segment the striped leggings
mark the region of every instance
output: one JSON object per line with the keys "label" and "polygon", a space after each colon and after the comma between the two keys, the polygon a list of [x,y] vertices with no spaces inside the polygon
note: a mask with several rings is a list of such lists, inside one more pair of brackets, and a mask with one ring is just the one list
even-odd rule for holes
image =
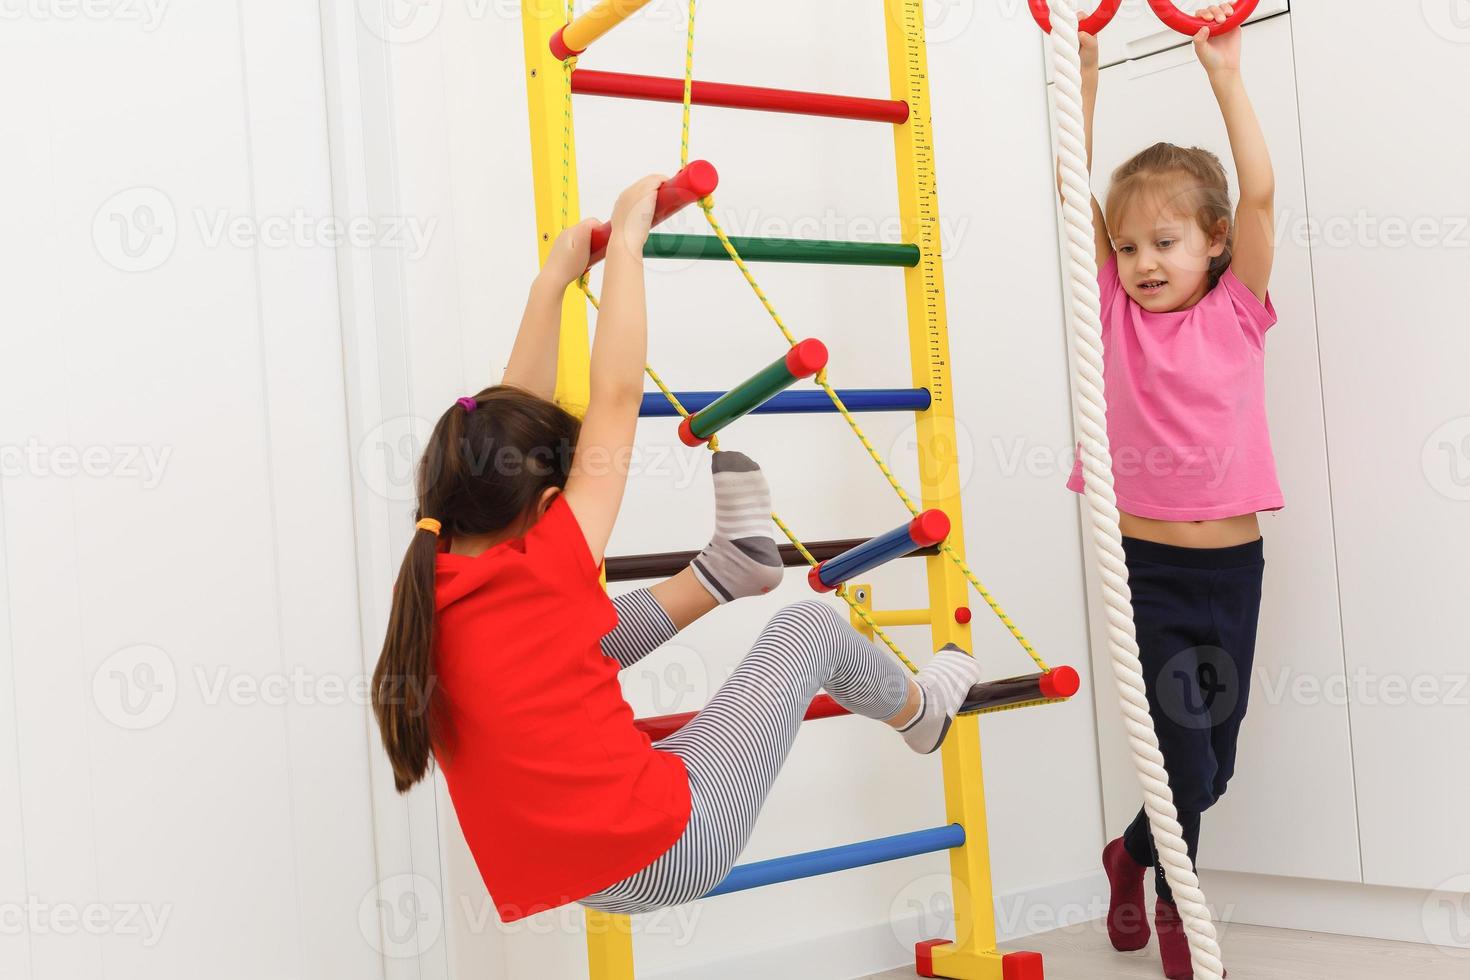
{"label": "striped leggings", "polygon": [[[580,900],[582,906],[629,916],[699,899],[724,879],[750,838],[756,818],[788,754],[810,701],[823,689],[850,712],[883,721],[896,715],[905,702],[911,674],[888,653],[855,631],[838,611],[821,601],[807,600],[781,609],[769,621],[750,650],[705,707],[680,731],[654,744],[656,748],[679,755],[688,769],[692,804],[689,824],[673,846],[649,865],[620,882]],[[602,651],[628,668],[676,634],[675,626],[646,589],[615,598],[619,624],[602,642]]]}

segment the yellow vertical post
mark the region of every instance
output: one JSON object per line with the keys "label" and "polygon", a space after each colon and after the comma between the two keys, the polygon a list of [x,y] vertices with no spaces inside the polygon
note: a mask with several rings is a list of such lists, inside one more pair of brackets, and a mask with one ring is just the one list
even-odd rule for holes
{"label": "yellow vertical post", "polygon": [[[957,447],[952,400],[933,137],[929,98],[923,0],[885,0],[891,98],[909,103],[909,120],[894,129],[902,240],[918,243],[922,259],[905,273],[913,384],[931,391],[931,408],[916,415],[916,432],[924,508],[942,508],[952,520],[951,545],[963,558],[964,540]],[[1002,957],[996,950],[992,891],[978,719],[971,716],[957,719],[942,749],[948,819],[965,827],[966,844],[950,851],[957,942],[932,949],[934,975],[979,980],[1002,980]],[[951,642],[970,650],[970,626],[957,622],[952,611],[968,602],[968,580],[944,554],[926,559],[935,648]]]}
{"label": "yellow vertical post", "polygon": [[[566,22],[564,0],[521,0],[530,129],[538,257],[543,263],[560,229],[579,220],[574,133],[569,103],[567,67],[552,54],[548,41]],[[555,401],[580,418],[585,413],[590,389],[590,356],[586,302],[579,289],[569,288],[564,296]],[[630,919],[587,909],[586,919],[590,980],[631,980],[634,976],[633,946]]]}
{"label": "yellow vertical post", "polygon": [[[521,5],[529,115],[538,255],[543,263],[564,221],[568,226],[580,220],[574,134],[568,100],[567,66],[551,53],[548,38],[565,23],[564,0],[523,0]],[[590,385],[587,303],[579,289],[570,288],[564,298],[559,351],[556,401],[580,418],[585,413]],[[566,211],[563,215],[563,179],[566,183]]]}

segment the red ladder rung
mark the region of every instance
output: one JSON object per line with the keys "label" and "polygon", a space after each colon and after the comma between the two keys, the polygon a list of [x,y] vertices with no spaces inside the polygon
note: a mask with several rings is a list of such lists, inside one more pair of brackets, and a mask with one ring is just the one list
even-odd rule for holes
{"label": "red ladder rung", "polygon": [[[692,82],[691,102],[698,105],[843,118],[903,125],[909,118],[909,107],[906,102],[825,94],[701,81]],[[680,79],[581,69],[572,72],[571,86],[574,93],[664,102],[681,103],[684,97],[684,80]]]}

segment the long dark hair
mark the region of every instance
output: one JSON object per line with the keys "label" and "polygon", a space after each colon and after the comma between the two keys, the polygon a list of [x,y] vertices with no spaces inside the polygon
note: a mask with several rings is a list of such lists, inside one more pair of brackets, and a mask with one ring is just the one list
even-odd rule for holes
{"label": "long dark hair", "polygon": [[[440,417],[427,444],[417,475],[418,510],[415,519],[431,518],[442,523],[441,536],[496,533],[530,515],[547,488],[565,488],[580,426],[578,419],[554,403],[514,387],[497,385],[474,396],[475,407],[457,403]],[[440,538],[428,530],[417,530],[404,557],[395,586],[385,641],[372,681],[372,703],[399,793],[405,792],[426,775],[435,739],[434,690],[436,683],[433,661],[435,564]]]}
{"label": "long dark hair", "polygon": [[1212,259],[1208,271],[1209,286],[1213,288],[1231,264],[1235,239],[1235,229],[1227,176],[1219,157],[1212,152],[1196,147],[1187,148],[1164,142],[1160,142],[1138,153],[1115,170],[1107,197],[1106,222],[1110,228],[1117,228],[1123,214],[1138,198],[1148,193],[1177,212],[1192,218],[1207,235],[1214,235],[1224,222],[1225,240],[1223,254]]}

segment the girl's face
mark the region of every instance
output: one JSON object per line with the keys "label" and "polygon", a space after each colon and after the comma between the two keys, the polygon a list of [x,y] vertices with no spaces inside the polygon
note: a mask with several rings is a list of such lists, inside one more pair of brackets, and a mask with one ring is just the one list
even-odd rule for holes
{"label": "girl's face", "polygon": [[1207,232],[1192,218],[1149,205],[1145,198],[1128,208],[1112,232],[1120,276],[1125,292],[1149,312],[1172,312],[1190,308],[1203,299],[1209,289],[1209,269],[1211,260],[1223,254],[1227,239],[1227,229],[1223,221],[1213,234]]}

